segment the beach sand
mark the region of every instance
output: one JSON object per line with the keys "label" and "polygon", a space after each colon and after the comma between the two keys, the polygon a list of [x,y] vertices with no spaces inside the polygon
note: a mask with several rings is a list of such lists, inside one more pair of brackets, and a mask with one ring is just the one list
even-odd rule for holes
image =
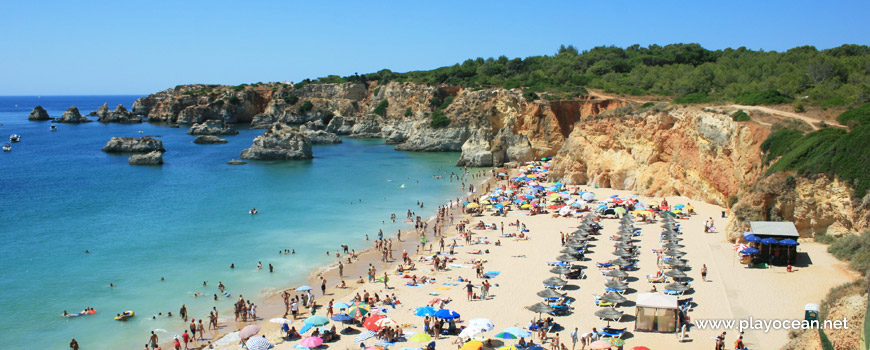
{"label": "beach sand", "polygon": [[[501,240],[502,245],[477,245],[456,247],[457,267],[449,267],[447,271],[431,272],[431,266],[417,262],[417,270],[408,273],[436,278],[438,283],[415,287],[405,286],[407,280],[391,275],[390,289],[386,291],[382,283],[356,284],[357,276],[364,276],[369,261],[377,266],[379,276],[386,270],[374,254],[366,254],[358,261],[345,267],[347,289],[332,288],[339,280],[336,269],[323,269],[314,273],[310,281],[319,305],[326,305],[331,298],[338,302],[349,302],[356,293],[396,294],[401,302],[395,309],[385,305],[385,315],[401,324],[414,325],[404,328],[406,332],[422,332],[422,318],[414,315],[414,309],[423,306],[436,297],[454,299],[444,307],[460,312],[463,320],[486,318],[495,323],[495,330],[481,335],[490,337],[508,327],[524,328],[538,315],[524,308],[541,300],[534,294],[543,289],[541,281],[554,275],[546,264],[560,254],[560,232],[571,233],[579,223],[577,218],[554,218],[549,215],[528,216],[522,211],[511,211],[506,217],[484,216],[470,218],[472,223],[509,223],[518,220],[527,226],[531,239],[524,241],[500,237],[500,231],[472,230],[474,238],[485,237],[492,241]],[[715,319],[803,319],[805,303],[819,303],[831,287],[853,280],[858,274],[848,269],[846,264],[828,254],[824,245],[803,239],[797,251],[808,254],[807,266],[797,265],[791,273],[777,266],[767,269],[748,269],[736,260],[736,255],[721,229],[717,233],[704,234],[704,220],[712,216],[718,228],[725,226],[721,207],[681,197],[666,197],[671,205],[692,203],[697,214],[686,220],[678,220],[682,225],[684,251],[691,267],[686,273],[692,278],[693,296],[696,306],[688,315],[697,326],[698,320]],[[713,347],[713,339],[724,330],[691,328],[685,343],[675,334],[634,332],[634,303],[639,293],[647,292],[652,286],[643,276],[657,272],[655,253],[650,250],[659,248],[658,236],[661,231],[660,223],[635,225],[643,230],[635,244],[640,246],[639,270],[630,272],[627,306],[616,308],[626,313],[621,322],[611,322],[612,327],[629,329],[625,335],[626,349],[642,345],[654,349],[695,349]],[[597,310],[591,294],[601,294],[606,280],[594,264],[612,259],[613,242],[608,237],[617,231],[619,220],[602,219],[603,231],[591,245],[584,261],[574,264],[584,266],[587,278],[580,280],[569,280],[565,290],[569,296],[576,299],[571,315],[554,318],[564,329],[559,332],[561,341],[571,348],[569,333],[577,326],[582,333],[607,325],[592,314]],[[491,299],[467,301],[464,284],[446,287],[443,283],[455,283],[461,275],[479,286],[482,280],[477,278],[469,259],[487,259],[483,271],[501,271],[500,275],[492,280]],[[280,336],[280,326],[267,320],[284,315],[284,307],[280,297],[274,295],[259,307],[261,334],[273,339]],[[745,330],[744,339],[749,348],[775,349],[787,342],[787,330]],[[328,349],[359,349],[360,345],[353,342],[355,335],[345,335],[337,342],[324,344]],[[599,200],[614,194],[629,198],[631,192],[599,188],[589,188]],[[457,337],[447,337],[436,341],[438,349],[458,347],[452,343]],[[725,348],[732,348],[738,330],[723,329],[728,332]],[[425,343],[402,342],[395,344],[394,349],[424,347]],[[321,296],[318,283],[320,274],[328,280],[327,296]],[[222,333],[242,328],[245,323],[222,324]],[[292,349],[300,340],[277,343],[275,349]],[[405,239],[408,246],[416,247],[417,237],[411,231]],[[708,267],[707,283],[700,279],[701,264]],[[495,340],[494,346],[516,344],[515,340]],[[306,311],[291,325],[301,329]],[[215,347],[219,349],[242,349],[235,343]],[[489,250],[490,254],[469,254],[474,249]],[[394,258],[401,259],[401,249],[394,246]],[[453,238],[456,232],[445,227],[445,236]],[[662,199],[639,197],[642,202],[658,201]],[[506,226],[505,233],[516,232],[516,227]],[[396,263],[386,264],[390,272],[395,271]],[[327,314],[324,307],[315,312],[321,315]],[[368,339],[365,344],[370,347],[376,339]],[[457,212],[455,222],[461,220]]]}

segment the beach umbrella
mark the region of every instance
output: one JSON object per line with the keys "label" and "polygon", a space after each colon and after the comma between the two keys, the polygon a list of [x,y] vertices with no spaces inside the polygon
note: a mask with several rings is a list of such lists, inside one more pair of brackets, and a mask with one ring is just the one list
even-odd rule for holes
{"label": "beach umbrella", "polygon": [[446,309],[442,309],[438,311],[437,311],[435,315],[434,316],[438,318],[445,319],[456,319],[460,317],[460,314],[452,310]]}
{"label": "beach umbrella", "polygon": [[621,282],[613,280],[610,280],[605,283],[605,287],[607,288],[618,289],[625,289],[629,286],[627,285],[629,284]]}
{"label": "beach umbrella", "polygon": [[551,289],[545,289],[536,293],[539,297],[546,298],[561,298],[563,295]]}
{"label": "beach umbrella", "polygon": [[583,248],[587,245],[583,243],[575,241],[569,241],[567,242],[566,242],[565,246],[569,248],[573,248],[574,249],[573,253],[569,253],[571,254],[575,254],[577,253],[576,249],[581,248]]}
{"label": "beach umbrella", "polygon": [[624,250],[620,249],[613,252],[611,253],[614,255],[620,257],[628,257],[633,256],[633,254]]}
{"label": "beach umbrella", "polygon": [[274,319],[270,319],[269,322],[274,323],[280,324],[287,323],[292,323],[292,320],[291,320],[284,318],[272,318]]}
{"label": "beach umbrella", "polygon": [[381,327],[376,324],[377,321],[386,318],[386,316],[382,315],[372,315],[368,317],[367,317],[363,323],[363,327],[369,330],[376,331],[380,329]]}
{"label": "beach umbrella", "polygon": [[575,262],[579,260],[575,257],[567,254],[563,254],[559,256],[555,259],[561,262],[567,262],[565,263]]}
{"label": "beach umbrella", "polygon": [[251,337],[257,334],[261,330],[261,326],[259,325],[253,324],[255,325],[249,325],[243,328],[239,333],[239,337],[242,339],[246,339]]}
{"label": "beach umbrella", "polygon": [[305,285],[304,285],[297,288],[296,287],[296,291],[307,291],[312,289],[312,287]]}
{"label": "beach umbrella", "polygon": [[755,248],[750,248],[752,247],[741,250],[740,253],[744,254],[753,255],[760,253],[759,252],[759,250]]}
{"label": "beach umbrella", "polygon": [[310,337],[303,339],[300,343],[300,345],[306,347],[311,348],[315,348],[323,344],[323,339],[319,337]]}
{"label": "beach umbrella", "polygon": [[760,242],[761,240],[761,238],[751,233],[749,234],[744,235],[744,240],[746,240],[748,242]]}
{"label": "beach umbrella", "polygon": [[462,345],[459,350],[479,350],[483,347],[483,343],[480,341],[476,340],[472,340]]}
{"label": "beach umbrella", "polygon": [[672,283],[665,286],[665,290],[681,292],[686,291],[690,289],[691,288],[687,286],[679,283]]}
{"label": "beach umbrella", "polygon": [[351,316],[344,314],[339,314],[335,315],[331,318],[333,321],[340,322],[345,322],[349,321],[353,319]]}
{"label": "beach umbrella", "polygon": [[527,337],[531,336],[531,332],[525,330],[517,327],[510,327],[505,329],[502,331],[508,333],[512,334],[517,337]]}
{"label": "beach umbrella", "polygon": [[683,278],[687,277],[687,274],[686,274],[682,271],[674,269],[667,271],[663,275],[673,278]]}
{"label": "beach umbrella", "polygon": [[429,316],[434,316],[435,314],[438,310],[432,307],[428,306],[423,306],[425,307],[420,307],[416,309],[415,310],[415,315],[418,316],[422,317]]}
{"label": "beach umbrella", "polygon": [[609,271],[605,273],[605,276],[609,277],[622,278],[628,277],[628,275],[625,271],[616,269]]}
{"label": "beach umbrella", "polygon": [[572,236],[567,239],[567,242],[571,242],[580,243],[590,240],[588,236],[589,234],[585,232],[581,234]]}
{"label": "beach umbrella", "polygon": [[541,314],[542,313],[548,313],[554,310],[553,309],[553,308],[546,304],[542,303],[537,303],[527,307],[525,308],[533,312]]}
{"label": "beach umbrella", "polygon": [[417,333],[408,338],[409,341],[414,342],[420,343],[427,342],[432,340],[432,337],[425,333]]}
{"label": "beach umbrella", "polygon": [[[500,339],[517,339],[519,338],[515,335],[511,333],[507,332],[501,332],[497,334],[493,337]],[[502,347],[498,349],[501,349],[505,347]]]}
{"label": "beach umbrella", "polygon": [[461,338],[470,338],[475,336],[483,332],[483,330],[475,327],[470,327],[470,326],[465,328],[457,335]]}
{"label": "beach umbrella", "polygon": [[668,256],[677,257],[685,255],[686,253],[681,251],[675,250],[668,250],[663,253],[663,254]]}
{"label": "beach umbrella", "polygon": [[388,318],[383,318],[376,321],[375,324],[378,328],[389,327],[397,326],[398,324],[397,322],[392,319]]}
{"label": "beach umbrella", "polygon": [[623,242],[619,242],[614,244],[614,247],[620,249],[628,249],[633,248],[633,246],[625,243]]}
{"label": "beach umbrella", "polygon": [[631,265],[631,262],[628,261],[621,258],[617,258],[610,261],[610,262],[612,265],[621,266],[626,266]]}
{"label": "beach umbrella", "polygon": [[633,347],[632,350],[652,350],[647,347],[643,346],[635,346],[637,347]]}
{"label": "beach umbrella", "polygon": [[613,292],[608,292],[599,299],[606,302],[609,302],[615,304],[623,303],[624,302],[628,300],[623,296],[617,293]]}
{"label": "beach umbrella", "polygon": [[309,317],[304,320],[304,324],[309,324],[313,326],[322,326],[328,323],[329,319],[325,316],[319,315],[315,315],[310,317]]}
{"label": "beach umbrella", "polygon": [[339,310],[344,309],[346,309],[351,306],[350,305],[344,302],[341,302],[334,304],[333,307],[339,309]]}
{"label": "beach umbrella", "polygon": [[305,333],[309,330],[313,328],[314,328],[314,326],[309,324],[304,324],[302,328],[299,331],[300,334],[304,334]]}
{"label": "beach umbrella", "polygon": [[351,305],[347,310],[347,314],[355,318],[359,318],[365,315],[369,312],[369,305],[365,303],[361,303],[359,304]]}
{"label": "beach umbrella", "polygon": [[623,315],[623,312],[616,310],[612,308],[605,308],[594,311],[594,315],[602,319],[616,321],[620,319]]}
{"label": "beach umbrella", "polygon": [[779,240],[779,245],[788,246],[795,246],[800,244],[796,241],[792,239],[784,239],[780,241]]}
{"label": "beach umbrella", "polygon": [[685,262],[682,260],[676,258],[673,258],[669,259],[664,261],[664,262],[669,265],[677,267],[682,267],[687,266]]}
{"label": "beach umbrella", "polygon": [[561,266],[557,266],[549,270],[551,273],[558,274],[560,275],[569,273],[573,271],[572,269],[565,267]]}
{"label": "beach umbrella", "polygon": [[594,193],[590,192],[584,192],[581,196],[582,199],[586,201],[590,201],[594,200]]}
{"label": "beach umbrella", "polygon": [[615,211],[618,215],[622,215],[626,213],[626,209],[623,207],[617,207],[616,206]]}
{"label": "beach umbrella", "polygon": [[374,337],[377,333],[373,331],[368,330],[364,330],[366,331],[361,332],[354,340],[355,343],[359,343],[363,342],[368,339]]}
{"label": "beach umbrella", "polygon": [[621,236],[615,239],[614,240],[614,241],[621,242],[627,242],[632,240],[632,237],[630,236]]}
{"label": "beach umbrella", "polygon": [[772,238],[765,238],[760,241],[760,243],[768,245],[777,244],[778,242],[776,239]]}
{"label": "beach umbrella", "polygon": [[665,241],[674,242],[678,242],[684,240],[683,238],[675,236],[670,236],[668,237],[663,237],[664,242]]}
{"label": "beach umbrella", "polygon": [[468,327],[478,328],[485,332],[490,331],[494,329],[494,325],[491,320],[484,318],[476,318],[468,321]]}
{"label": "beach umbrella", "polygon": [[661,246],[666,249],[677,249],[682,247],[682,246],[678,244],[673,242],[670,242]]}
{"label": "beach umbrella", "polygon": [[273,345],[264,337],[254,337],[245,342],[245,345],[248,350],[264,350],[268,349]]}
{"label": "beach umbrella", "polygon": [[612,346],[612,344],[606,341],[600,340],[599,340],[592,342],[590,345],[590,349],[595,350],[610,350]]}
{"label": "beach umbrella", "polygon": [[557,277],[552,277],[545,279],[542,284],[549,285],[559,286],[563,286],[568,283],[567,282]]}

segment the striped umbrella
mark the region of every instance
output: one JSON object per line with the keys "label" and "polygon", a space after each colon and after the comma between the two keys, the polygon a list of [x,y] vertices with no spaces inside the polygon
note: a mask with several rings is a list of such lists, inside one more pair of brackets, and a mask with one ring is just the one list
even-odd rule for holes
{"label": "striped umbrella", "polygon": [[251,337],[245,344],[248,350],[264,350],[268,349],[273,345],[264,337]]}
{"label": "striped umbrella", "polygon": [[[497,334],[493,337],[500,339],[518,339],[518,337],[512,333],[506,332],[501,332]],[[515,350],[517,349],[512,349]]]}
{"label": "striped umbrella", "polygon": [[359,343],[363,342],[368,339],[374,337],[376,334],[376,332],[367,330],[362,332],[354,339],[354,343]]}
{"label": "striped umbrella", "polygon": [[382,319],[385,319],[386,317],[382,315],[372,315],[365,319],[362,326],[371,331],[376,331],[380,329],[382,327],[378,326],[377,326],[376,322]]}
{"label": "striped umbrella", "polygon": [[365,316],[369,311],[369,305],[365,303],[360,303],[362,304],[356,304],[349,307],[347,311],[347,314],[354,318],[359,318]]}

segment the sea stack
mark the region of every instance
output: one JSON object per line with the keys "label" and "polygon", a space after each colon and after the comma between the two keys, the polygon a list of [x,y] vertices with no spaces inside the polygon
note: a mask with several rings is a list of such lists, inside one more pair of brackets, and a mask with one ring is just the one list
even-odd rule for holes
{"label": "sea stack", "polygon": [[189,135],[234,135],[239,134],[238,130],[227,125],[223,121],[217,120],[208,120],[202,123],[196,123],[191,126],[188,132]]}
{"label": "sea stack", "polygon": [[144,153],[156,151],[165,152],[162,142],[147,136],[139,138],[125,137],[112,137],[102,149],[103,152],[112,153]]}
{"label": "sea stack", "polygon": [[129,157],[128,162],[131,165],[163,165],[163,152],[157,151],[153,151],[146,154],[135,154]]}
{"label": "sea stack", "polygon": [[87,123],[92,121],[87,118],[82,116],[77,107],[72,106],[63,113],[61,118],[55,120],[55,122],[60,123]]}
{"label": "sea stack", "polygon": [[292,160],[309,159],[313,158],[311,142],[303,133],[289,126],[279,123],[275,123],[264,134],[255,138],[251,147],[242,151],[241,154],[241,159],[266,160]]}
{"label": "sea stack", "polygon": [[109,113],[108,110],[107,104],[104,104],[96,113],[99,122],[106,123],[113,123],[111,122],[128,124],[137,123],[142,123],[142,118],[128,111],[123,105],[119,104],[113,112]]}
{"label": "sea stack", "polygon": [[218,144],[227,143],[228,141],[217,136],[209,135],[199,135],[201,136],[197,136],[194,140],[194,143],[199,144]]}
{"label": "sea stack", "polygon": [[51,119],[47,112],[44,108],[39,105],[37,105],[30,113],[28,117],[28,120],[33,121],[44,121],[49,120]]}

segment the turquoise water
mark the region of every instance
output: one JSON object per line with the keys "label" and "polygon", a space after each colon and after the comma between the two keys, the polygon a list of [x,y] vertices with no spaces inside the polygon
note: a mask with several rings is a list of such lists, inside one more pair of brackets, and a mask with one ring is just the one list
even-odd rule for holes
{"label": "turquoise water", "polygon": [[[389,215],[394,212],[400,217],[420,199],[427,209],[415,211],[429,217],[436,206],[462,194],[459,183],[433,179],[433,175],[462,171],[455,167],[457,153],[412,153],[395,151],[380,140],[345,139],[345,144],[314,146],[315,160],[291,162],[255,162],[240,166],[229,166],[225,162],[238,156],[262,130],[242,129],[240,135],[227,137],[228,145],[195,145],[185,129],[147,124],[126,125],[91,123],[79,125],[58,124],[59,132],[49,132],[50,122],[32,122],[25,120],[32,107],[39,103],[55,118],[71,105],[76,105],[84,115],[107,101],[112,109],[120,102],[129,108],[137,96],[58,96],[54,97],[0,97],[0,143],[7,143],[9,133],[22,134],[22,140],[0,156],[0,298],[5,310],[0,325],[5,334],[4,348],[24,348],[36,341],[48,348],[66,348],[70,338],[75,337],[84,349],[143,346],[151,329],[166,329],[165,339],[186,327],[178,318],[149,319],[158,313],[177,312],[183,303],[197,319],[215,306],[225,311],[240,293],[249,298],[301,282],[313,268],[335,260],[324,255],[345,243],[359,251],[366,248],[365,233],[374,237],[380,227],[389,235],[408,224],[390,224]],[[138,131],[161,138],[167,151],[163,167],[129,166],[126,155],[109,155],[99,150],[113,136],[141,136]],[[98,314],[69,319],[60,317],[63,310],[75,313],[89,306],[98,310]],[[212,301],[218,281],[222,281],[234,297]],[[115,314],[132,309],[138,316],[124,323],[112,320]],[[275,273],[256,269],[257,262],[275,265]],[[297,255],[278,255],[279,249],[296,249]],[[246,212],[254,206],[262,213],[253,217]],[[206,297],[192,298],[194,291],[205,293]]]}

